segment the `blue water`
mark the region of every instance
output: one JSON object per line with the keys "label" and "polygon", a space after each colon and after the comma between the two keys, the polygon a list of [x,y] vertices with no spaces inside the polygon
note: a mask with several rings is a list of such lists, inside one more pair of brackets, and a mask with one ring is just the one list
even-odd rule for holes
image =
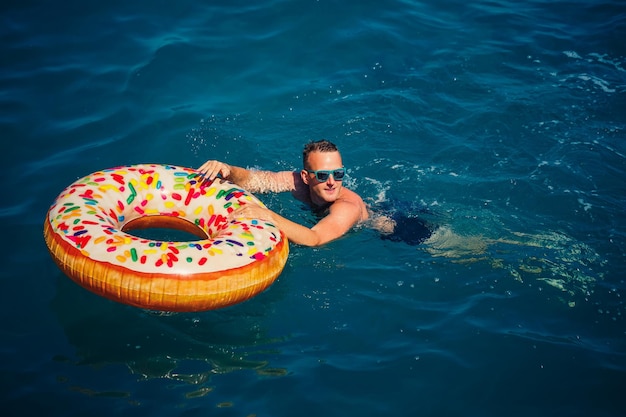
{"label": "blue water", "polygon": [[[626,5],[621,1],[362,1],[346,0],[53,2],[40,0],[3,3],[1,7],[0,130],[3,139],[0,220],[3,239],[0,302],[0,402],[3,416],[207,416],[622,416],[626,414],[626,213]],[[388,240],[365,226],[320,249],[292,246],[284,272],[270,289],[250,301],[221,310],[190,314],[154,313],[108,301],[74,285],[54,264],[41,237],[44,214],[59,192],[74,180],[95,171],[122,164],[155,162],[197,167],[207,159],[221,159],[237,165],[270,169],[298,169],[304,142],[327,137],[339,146],[350,175],[346,182],[376,210],[404,219],[408,233]],[[263,202],[286,217],[311,225],[315,217],[287,195],[262,195]],[[432,237],[411,241],[421,224],[433,229]]]}

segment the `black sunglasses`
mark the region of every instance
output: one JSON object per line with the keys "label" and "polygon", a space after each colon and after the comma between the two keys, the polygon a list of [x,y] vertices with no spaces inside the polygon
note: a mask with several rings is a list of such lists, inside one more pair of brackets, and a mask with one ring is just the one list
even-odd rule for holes
{"label": "black sunglasses", "polygon": [[340,168],[333,170],[321,170],[313,171],[305,170],[310,174],[314,174],[318,182],[326,182],[329,178],[331,174],[335,181],[342,181],[345,175],[345,168]]}

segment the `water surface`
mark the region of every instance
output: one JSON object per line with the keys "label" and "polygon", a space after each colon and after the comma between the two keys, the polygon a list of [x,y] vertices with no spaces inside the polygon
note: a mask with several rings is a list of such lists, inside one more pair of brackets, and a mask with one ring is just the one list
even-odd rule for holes
{"label": "water surface", "polygon": [[[626,160],[626,9],[621,1],[438,2],[386,1],[275,0],[262,2],[110,2],[102,3],[33,1],[1,5],[3,63],[0,78],[0,124],[4,138],[1,219],[3,235],[2,301],[1,398],[5,415],[99,415],[378,416],[624,415],[625,344]],[[269,290],[247,302],[221,310],[190,314],[170,314],[145,311],[105,300],[75,285],[54,265],[42,239],[42,219],[59,192],[77,178],[105,168],[132,163],[165,163],[196,167],[209,158],[262,169],[299,169],[303,143],[327,137],[340,147],[349,175],[344,184],[359,193],[373,209],[405,219],[405,238],[386,239],[365,226],[324,247],[315,249],[293,246],[284,272]],[[315,216],[287,195],[261,195],[267,206],[300,223],[314,225]],[[434,234],[413,241],[421,225],[428,225]]]}

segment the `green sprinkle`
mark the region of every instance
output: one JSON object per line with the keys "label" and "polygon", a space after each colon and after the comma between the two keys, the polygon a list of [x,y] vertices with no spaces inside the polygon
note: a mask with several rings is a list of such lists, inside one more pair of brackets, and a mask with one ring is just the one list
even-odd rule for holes
{"label": "green sprinkle", "polygon": [[128,185],[130,190],[131,190],[131,194],[127,199],[126,201],[128,205],[129,204],[132,203],[137,195],[137,193],[133,185],[129,181]]}

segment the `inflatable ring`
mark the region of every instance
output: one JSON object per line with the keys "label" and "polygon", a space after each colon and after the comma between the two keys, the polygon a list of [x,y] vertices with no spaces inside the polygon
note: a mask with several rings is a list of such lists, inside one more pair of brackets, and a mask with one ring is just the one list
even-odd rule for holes
{"label": "inflatable ring", "polygon": [[[52,257],[61,270],[78,284],[99,295],[119,302],[146,309],[166,311],[201,311],[225,307],[248,299],[267,289],[281,273],[288,256],[288,241],[276,226],[266,221],[243,218],[228,220],[229,213],[242,205],[252,203],[263,205],[257,198],[230,182],[224,180],[206,181],[193,169],[168,165],[147,164],[117,167],[96,172],[78,180],[62,191],[48,211],[44,226],[44,238]],[[200,240],[176,242],[151,240],[128,234],[127,230],[159,227],[179,230],[195,234]]]}

